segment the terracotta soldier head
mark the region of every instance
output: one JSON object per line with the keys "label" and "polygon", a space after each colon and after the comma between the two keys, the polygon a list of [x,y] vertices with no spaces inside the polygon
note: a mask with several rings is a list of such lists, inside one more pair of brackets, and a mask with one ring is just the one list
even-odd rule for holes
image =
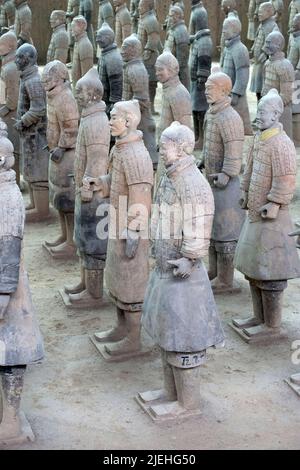
{"label": "terracotta soldier head", "polygon": [[15,163],[14,152],[14,148],[11,142],[6,136],[1,133],[0,134],[0,173],[3,173],[9,170],[13,167]]}
{"label": "terracotta soldier head", "polygon": [[184,20],[184,13],[180,7],[175,5],[173,6],[171,6],[169,10],[169,23],[170,27],[172,27],[179,23],[180,21]]}
{"label": "terracotta soldier head", "polygon": [[117,8],[123,5],[124,4],[126,4],[126,1],[124,0],[113,0],[113,4],[114,8]]}
{"label": "terracotta soldier head", "polygon": [[155,66],[157,79],[162,83],[166,82],[179,74],[179,65],[178,61],[174,55],[169,51],[164,51],[157,59]]}
{"label": "terracotta soldier head", "polygon": [[82,16],[78,16],[74,18],[71,24],[71,28],[72,34],[75,38],[81,36],[87,29],[87,23],[86,19]]}
{"label": "terracotta soldier head", "polygon": [[293,18],[291,31],[292,33],[295,32],[300,31],[300,13],[299,13]]}
{"label": "terracotta soldier head", "polygon": [[241,23],[239,19],[233,16],[228,16],[225,20],[223,24],[223,32],[224,38],[225,40],[229,40],[240,35],[241,33],[242,27]]}
{"label": "terracotta soldier head", "polygon": [[135,34],[130,35],[132,36],[127,37],[124,41],[122,45],[121,51],[121,55],[124,61],[124,62],[128,62],[134,59],[138,58],[142,56],[142,45],[141,43]]}
{"label": "terracotta soldier head", "polygon": [[77,82],[75,90],[75,97],[80,108],[86,108],[96,103],[101,101],[103,96],[103,86],[99,78],[98,72],[93,67]]}
{"label": "terracotta soldier head", "polygon": [[140,0],[138,8],[140,16],[141,15],[142,15],[149,11],[154,10],[155,8],[155,0]]}
{"label": "terracotta soldier head", "polygon": [[61,62],[57,60],[48,63],[43,70],[42,79],[43,86],[46,92],[50,92],[59,85],[68,81],[69,81],[69,74],[66,65]]}
{"label": "terracotta soldier head", "polygon": [[62,10],[53,10],[50,16],[50,25],[52,29],[53,29],[63,24],[66,24],[66,12]]}
{"label": "terracotta soldier head", "polygon": [[194,132],[186,126],[180,124],[179,122],[175,121],[168,128],[163,131],[160,141],[160,154],[166,168],[174,164],[178,160],[192,154],[195,146],[195,139]]}
{"label": "terracotta soldier head", "polygon": [[96,37],[96,41],[100,48],[103,49],[113,44],[115,39],[115,34],[114,32],[108,24],[109,23],[103,22],[102,26],[101,27],[97,32]]}
{"label": "terracotta soldier head", "polygon": [[258,104],[256,123],[258,128],[263,131],[272,127],[278,123],[281,116],[284,110],[284,105],[282,99],[278,93],[277,89],[272,89],[263,97],[262,97]]}
{"label": "terracotta soldier head", "polygon": [[28,67],[34,65],[36,65],[37,61],[37,51],[33,45],[26,43],[19,47],[16,54],[15,64],[16,63],[18,70],[23,71]]}
{"label": "terracotta soldier head", "polygon": [[277,52],[282,51],[283,51],[285,44],[285,40],[283,36],[280,31],[274,31],[267,36],[264,47],[264,51],[268,56],[272,56],[276,54]]}
{"label": "terracotta soldier head", "polygon": [[222,72],[218,71],[213,71],[209,77],[205,85],[206,90],[205,91],[206,98],[208,103],[211,104],[221,101],[225,98],[229,96],[232,90],[232,82],[229,76]]}
{"label": "terracotta soldier head", "polygon": [[222,2],[221,7],[225,15],[228,15],[230,11],[236,10],[236,0],[222,0]]}
{"label": "terracotta soldier head", "polygon": [[15,52],[17,48],[17,39],[14,33],[9,31],[1,36],[0,39],[0,56],[5,56],[11,52]]}
{"label": "terracotta soldier head", "polygon": [[262,22],[270,18],[275,15],[275,10],[273,4],[270,2],[263,2],[259,7],[258,14],[258,18],[259,22]]}
{"label": "terracotta soldier head", "polygon": [[141,115],[139,103],[136,99],[131,101],[121,101],[115,104],[111,112],[110,128],[112,136],[121,138],[126,136],[137,129],[141,119]]}

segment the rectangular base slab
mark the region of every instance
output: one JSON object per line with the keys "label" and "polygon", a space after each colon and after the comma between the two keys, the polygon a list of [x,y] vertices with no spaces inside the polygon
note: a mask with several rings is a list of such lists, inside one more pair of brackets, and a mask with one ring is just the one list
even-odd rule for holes
{"label": "rectangular base slab", "polygon": [[20,436],[0,442],[0,449],[3,448],[13,446],[21,445],[27,442],[33,442],[35,441],[35,437],[33,433],[32,429],[24,413],[20,411],[21,425],[22,432]]}
{"label": "rectangular base slab", "polygon": [[61,254],[62,255],[54,254],[52,253],[51,248],[53,247],[49,247],[44,243],[43,242],[42,246],[46,251],[53,259],[62,260],[77,260],[78,258],[76,251],[73,256],[68,256]]}
{"label": "rectangular base slab", "polygon": [[143,410],[146,414],[147,413],[154,422],[167,422],[182,421],[188,419],[197,417],[201,415],[201,410],[186,410],[179,405],[177,401],[172,402],[164,401],[161,399],[150,401],[145,402],[140,396],[144,394],[139,394],[134,397],[135,400]]}
{"label": "rectangular base slab", "polygon": [[285,379],[284,381],[293,389],[296,394],[300,397],[300,386],[295,384],[289,379]]}
{"label": "rectangular base slab", "polygon": [[66,308],[70,310],[83,310],[96,309],[110,305],[111,305],[111,302],[104,296],[100,299],[95,301],[92,305],[73,304],[70,300],[68,294],[63,290],[65,289],[60,289],[59,292],[60,296],[61,296],[63,301]]}
{"label": "rectangular base slab", "polygon": [[262,335],[254,337],[250,337],[242,331],[244,330],[237,327],[230,322],[229,321],[229,326],[246,342],[249,344],[256,343],[269,343],[274,341],[275,340],[282,339],[286,337],[287,335],[286,331],[282,329],[279,333],[266,335]]}
{"label": "rectangular base slab", "polygon": [[96,340],[92,335],[90,335],[90,339],[98,351],[107,362],[122,362],[131,359],[148,355],[152,352],[151,349],[146,349],[142,347],[142,349],[138,351],[117,356],[113,356],[107,353],[105,349],[105,345],[108,344],[112,344],[110,343],[101,343]]}

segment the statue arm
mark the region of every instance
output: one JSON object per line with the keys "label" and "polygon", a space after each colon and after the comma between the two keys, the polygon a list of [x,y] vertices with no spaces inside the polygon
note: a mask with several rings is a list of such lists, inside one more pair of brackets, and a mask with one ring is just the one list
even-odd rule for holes
{"label": "statue arm", "polygon": [[22,125],[25,127],[29,127],[34,124],[38,122],[41,118],[45,116],[46,110],[46,103],[45,94],[41,83],[35,82],[26,85],[26,89],[29,97],[30,103],[30,107],[28,111],[21,117]]}
{"label": "statue arm", "polygon": [[182,208],[183,214],[183,241],[181,250],[181,254],[186,258],[191,260],[204,258],[207,255],[210,243],[211,229],[213,221],[214,211],[213,204],[209,209],[201,202],[197,200],[193,202],[185,202]]}
{"label": "statue arm", "polygon": [[245,167],[241,182],[241,190],[245,192],[246,193],[248,193],[250,185],[251,175],[252,177],[253,165],[253,158],[254,144],[254,140],[255,138],[253,136],[251,144],[248,151]]}
{"label": "statue arm", "polygon": [[93,49],[91,44],[91,49],[90,54],[88,54],[80,55],[80,62],[81,72],[81,76],[84,76],[93,66]]}
{"label": "statue arm", "polygon": [[108,158],[109,148],[107,145],[99,143],[94,143],[86,146],[87,157],[85,173],[83,178],[89,177],[94,178],[107,175],[108,165]]}
{"label": "statue arm", "polygon": [[0,320],[4,318],[5,312],[10,299],[10,295],[17,291],[19,281],[19,277],[21,253],[22,240],[19,238],[11,236],[6,236],[1,239],[0,248]]}
{"label": "statue arm", "polygon": [[268,201],[280,205],[287,205],[291,203],[296,187],[296,176],[297,168],[295,148],[292,144],[289,148],[283,148],[283,146],[277,146],[272,148],[272,183],[271,189],[267,197]]}
{"label": "statue arm", "polygon": [[179,68],[188,66],[187,65],[189,54],[189,44],[185,43],[177,43],[176,46],[176,54],[175,54],[179,64]]}
{"label": "statue arm", "polygon": [[6,101],[5,105],[8,111],[8,112],[16,110],[18,105],[18,93],[20,76],[18,72],[14,69],[15,70],[12,70],[8,73],[7,74],[5,78],[6,90]]}
{"label": "statue arm", "polygon": [[23,42],[24,43],[28,42],[29,44],[31,41],[31,36],[32,20],[31,15],[28,15],[28,17],[24,18],[20,25],[20,31],[18,37],[19,40],[20,38]]}

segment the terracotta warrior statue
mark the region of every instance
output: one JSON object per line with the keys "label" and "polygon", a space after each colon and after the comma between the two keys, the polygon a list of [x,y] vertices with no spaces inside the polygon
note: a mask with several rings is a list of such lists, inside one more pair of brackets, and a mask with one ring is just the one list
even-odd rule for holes
{"label": "terracotta warrior statue", "polygon": [[33,45],[24,43],[17,51],[15,61],[20,74],[20,84],[17,114],[17,120],[13,127],[18,131],[20,138],[21,172],[28,185],[30,198],[30,203],[26,208],[26,222],[34,222],[46,219],[49,215],[49,202],[48,169],[49,155],[47,149],[46,129],[47,125],[46,110],[46,97],[41,80],[37,64],[37,52]]}
{"label": "terracotta warrior statue", "polygon": [[152,114],[155,114],[154,104],[157,85],[157,80],[155,70],[155,64],[158,56],[162,51],[162,45],[160,39],[160,26],[157,19],[155,9],[155,0],[141,0],[139,3],[139,16],[138,37],[141,42],[143,49],[143,60],[149,76],[149,93],[150,97]]}
{"label": "terracotta warrior statue", "polygon": [[280,31],[282,31],[282,18],[284,10],[284,5],[283,0],[272,0],[272,3],[274,7],[275,13],[275,19],[277,24]]}
{"label": "terracotta warrior statue", "polygon": [[296,15],[300,14],[300,0],[291,0],[289,6],[289,17],[288,30],[289,36],[288,51],[288,55],[289,55],[291,47],[292,47],[294,39],[294,25],[293,21]]}
{"label": "terracotta warrior statue", "polygon": [[265,338],[276,338],[281,332],[281,325],[283,294],[287,286],[287,280],[300,277],[300,262],[294,240],[289,235],[293,228],[289,212],[289,206],[295,193],[297,164],[295,147],[293,143],[284,131],[282,125],[279,121],[284,109],[284,104],[276,89],[272,89],[259,101],[256,121],[259,130],[250,149],[241,187],[244,192],[241,201],[242,208],[249,211],[239,239],[234,262],[236,268],[244,274],[250,285],[254,315],[250,318],[233,320],[233,324],[244,339],[249,342]]}
{"label": "terracotta warrior statue", "polygon": [[249,5],[248,12],[247,17],[248,15],[248,26],[247,39],[250,41],[254,42],[259,24],[258,15],[258,11],[260,4],[264,2],[264,0],[250,0]]}
{"label": "terracotta warrior statue", "polygon": [[13,29],[15,21],[15,8],[14,1],[12,0],[0,0],[0,34],[4,34],[5,33],[9,31],[7,30]]}
{"label": "terracotta warrior statue", "polygon": [[116,42],[118,47],[121,48],[124,41],[127,37],[131,35],[131,31],[132,27],[130,13],[127,7],[126,0],[113,0],[113,5],[115,9],[115,26]]}
{"label": "terracotta warrior statue", "polygon": [[272,31],[278,31],[278,27],[274,18],[275,12],[274,8],[271,2],[264,2],[259,6],[258,13],[258,17],[260,24],[257,31],[254,43],[251,49],[251,53],[254,61],[252,75],[251,84],[250,88],[251,92],[256,93],[257,99],[259,101],[261,97],[263,82],[264,65],[268,58],[267,54],[263,50],[266,38]]}
{"label": "terracotta warrior statue", "polygon": [[88,177],[95,178],[107,174],[110,139],[110,132],[108,118],[106,112],[106,105],[102,100],[103,88],[96,70],[92,68],[84,77],[77,82],[75,93],[78,104],[82,111],[80,124],[75,153],[75,183],[76,187],[75,210],[75,221],[74,238],[81,261],[81,282],[77,286],[69,288],[65,287],[68,303],[73,308],[94,308],[102,305],[103,297],[103,276],[107,246],[107,238],[97,236],[97,226],[101,220],[98,215],[100,205],[103,204],[103,217],[108,209],[108,200],[104,200],[99,192],[91,187],[87,192],[83,187],[83,180]]}
{"label": "terracotta warrior statue", "polygon": [[189,26],[190,42],[192,43],[194,39],[196,34],[201,30],[209,28],[208,27],[208,14],[206,9],[204,6],[202,1],[196,0],[191,0],[191,13]]}
{"label": "terracotta warrior statue", "polygon": [[16,9],[15,21],[15,25],[14,27],[18,42],[18,47],[26,43],[34,44],[31,37],[32,19],[32,13],[27,1],[25,0],[14,0],[15,5]]}
{"label": "terracotta warrior statue", "polygon": [[[170,4],[170,8],[172,6],[179,6],[182,10],[184,14],[185,9],[184,0],[176,1],[178,0],[171,0]],[[163,31],[164,29],[167,33],[167,36],[170,27],[169,18],[169,10],[165,20],[163,24]]]}
{"label": "terracotta warrior statue", "polygon": [[103,23],[107,23],[113,31],[115,24],[114,11],[111,3],[110,0],[99,0],[98,24],[98,30],[102,27]]}
{"label": "terracotta warrior statue", "polygon": [[88,37],[87,32],[87,22],[83,16],[79,16],[74,18],[71,25],[72,33],[74,37],[75,43],[73,55],[72,70],[72,82],[73,90],[75,90],[76,85],[77,81],[89,71],[93,66],[93,59],[94,55],[93,46]]}
{"label": "terracotta warrior statue", "polygon": [[204,143],[203,154],[206,176],[211,186],[214,195],[215,205],[215,212],[209,252],[209,276],[215,294],[238,292],[238,288],[234,283],[234,273],[233,260],[236,247],[244,220],[244,215],[239,205],[239,200],[241,194],[239,176],[242,164],[244,135],[243,123],[241,118],[231,105],[230,95],[232,91],[232,81],[224,72],[213,71],[206,83],[206,95],[209,106],[205,120]]}
{"label": "terracotta warrior statue", "polygon": [[210,30],[208,29],[207,14],[202,16],[201,27],[193,37],[190,56],[191,95],[193,113],[195,137],[196,141],[195,145],[195,149],[203,150],[203,127],[205,114],[208,108],[208,105],[205,94],[205,84],[211,71],[211,67],[213,50],[213,44]]}
{"label": "terracotta warrior statue", "polygon": [[20,410],[20,405],[26,369],[27,365],[39,362],[43,359],[44,351],[42,337],[36,319],[29,286],[27,274],[24,267],[22,242],[24,233],[24,222],[25,216],[23,199],[16,182],[15,172],[11,169],[14,165],[14,149],[10,141],[2,135],[0,139],[0,203],[1,207],[0,216],[0,391],[0,432],[0,447],[7,445],[21,445],[29,440],[34,441],[34,436],[30,426],[24,415]]}
{"label": "terracotta warrior statue", "polygon": [[245,135],[253,135],[247,98],[247,89],[250,73],[250,59],[248,49],[241,41],[241,25],[240,20],[232,16],[225,19],[223,26],[223,36],[225,40],[225,47],[223,53],[222,71],[228,75],[231,78],[233,87],[231,97],[231,104],[241,117],[244,124]]}
{"label": "terracotta warrior statue", "polygon": [[0,118],[4,121],[7,126],[8,138],[13,143],[14,149],[15,164],[14,169],[16,173],[16,180],[18,185],[20,182],[20,160],[19,162],[20,147],[19,143],[20,139],[19,134],[14,127],[14,122],[16,118],[17,114],[19,91],[20,73],[16,65],[15,61],[17,46],[17,40],[13,31],[9,31],[0,37],[0,55],[1,59],[0,82]]}
{"label": "terracotta warrior statue", "polygon": [[293,135],[292,122],[292,108],[295,74],[293,66],[285,56],[283,51],[285,42],[283,35],[278,31],[276,31],[271,33],[267,36],[264,48],[265,53],[269,56],[269,60],[266,63],[264,69],[264,78],[263,83],[262,96],[266,95],[272,88],[276,88],[278,91],[283,101],[284,106],[284,110],[281,115],[280,120],[283,125],[284,130],[291,139]]}
{"label": "terracotta warrior statue", "polygon": [[90,41],[95,51],[95,42],[93,26],[93,15],[94,5],[93,0],[80,0],[79,13],[79,15],[84,17],[86,19],[87,25],[87,34]]}
{"label": "terracotta warrior statue", "polygon": [[74,37],[72,33],[71,22],[72,24],[73,19],[79,15],[79,10],[80,0],[68,0],[68,5],[66,14],[67,22],[67,28],[69,39],[69,44],[70,58],[71,64],[73,61],[74,42]]}
{"label": "terracotta warrior statue", "polygon": [[132,26],[132,33],[133,33],[137,34],[138,30],[139,20],[139,6],[140,0],[131,0],[130,3],[130,11]]}
{"label": "terracotta warrior statue", "polygon": [[123,82],[123,60],[115,42],[115,33],[107,23],[103,23],[101,28],[97,31],[96,41],[101,50],[98,62],[98,69],[99,77],[104,89],[102,98],[107,107],[107,114],[109,114],[115,103],[122,100]]}
{"label": "terracotta warrior statue", "polygon": [[[221,9],[224,15],[225,15],[225,19],[224,21],[229,17],[234,17],[238,19],[239,19],[239,16],[237,11],[236,8],[237,7],[236,0],[222,0],[221,5]],[[225,39],[223,33],[223,29],[222,27],[222,31],[220,43],[219,49],[220,47],[220,63],[222,64],[223,60],[223,56],[225,45]]]}
{"label": "terracotta warrior statue", "polygon": [[290,41],[290,43],[288,59],[291,63],[294,69],[295,75],[295,83],[293,91],[293,95],[295,99],[293,99],[292,107],[293,129],[293,139],[295,146],[300,146],[300,88],[299,84],[300,76],[300,13],[294,16],[294,18],[292,23],[291,32],[293,36],[293,41]]}
{"label": "terracotta warrior statue", "polygon": [[126,38],[122,46],[121,53],[124,62],[123,85],[123,100],[128,101],[134,99],[139,101],[141,112],[141,119],[138,129],[142,131],[145,145],[150,155],[155,170],[158,162],[158,155],[156,143],[156,138],[155,134],[156,130],[156,125],[151,113],[151,107],[149,93],[149,81],[148,74],[142,59],[142,45],[136,35],[132,35]]}
{"label": "terracotta warrior statue", "polygon": [[[206,359],[206,349],[224,342],[224,336],[203,259],[208,253],[210,235],[212,227],[214,208],[214,199],[209,185],[197,167],[192,153],[195,141],[193,132],[188,128],[176,122],[163,132],[160,143],[161,155],[166,171],[157,192],[151,226],[151,235],[156,266],[151,275],[147,287],[143,309],[142,325],[161,350],[164,381],[163,390],[140,393],[137,398],[142,407],[156,420],[172,419],[200,414],[200,366],[204,364]],[[176,215],[176,228],[167,233],[165,227],[170,227],[170,211],[174,210]]]}
{"label": "terracotta warrior statue", "polygon": [[50,153],[49,174],[50,199],[53,206],[58,212],[61,229],[61,234],[55,242],[45,242],[43,245],[54,258],[68,258],[74,256],[76,248],[73,241],[75,192],[73,178],[74,172],[75,149],[78,130],[78,124],[79,116],[75,99],[71,92],[67,67],[61,62],[56,60],[47,64],[43,71],[42,79],[44,88],[47,94],[47,105],[48,115],[47,138]]}
{"label": "terracotta warrior statue", "polygon": [[184,86],[189,90],[190,88],[190,81],[188,61],[189,59],[189,50],[190,40],[188,31],[184,21],[184,13],[179,6],[171,6],[169,12],[169,29],[166,41],[164,46],[164,50],[168,50],[177,58],[179,65],[179,77]]}
{"label": "terracotta warrior statue", "polygon": [[100,190],[103,197],[110,196],[110,204],[109,235],[105,275],[106,287],[117,308],[117,325],[111,330],[95,334],[96,342],[109,343],[105,345],[102,352],[106,358],[118,360],[141,354],[140,335],[140,322],[142,306],[149,272],[148,260],[149,240],[148,225],[151,203],[151,191],[153,183],[153,172],[151,159],[142,139],[142,133],[136,130],[141,117],[139,102],[135,100],[128,102],[124,101],[116,103],[112,111],[110,124],[112,135],[117,139],[111,155],[111,169],[108,176],[101,176],[97,179],[86,178],[87,189],[91,183],[95,183],[95,189]]}
{"label": "terracotta warrior statue", "polygon": [[161,113],[157,131],[158,143],[163,131],[172,124],[172,122],[177,121],[191,129],[193,128],[192,121],[192,106],[190,93],[179,80],[179,64],[177,60],[169,51],[165,51],[157,59],[155,68],[158,81],[162,84],[162,96]]}
{"label": "terracotta warrior statue", "polygon": [[50,20],[50,24],[53,31],[47,54],[47,63],[55,60],[59,60],[65,64],[67,63],[68,54],[69,42],[68,34],[66,30],[66,15],[65,11],[61,10],[55,10],[51,13]]}

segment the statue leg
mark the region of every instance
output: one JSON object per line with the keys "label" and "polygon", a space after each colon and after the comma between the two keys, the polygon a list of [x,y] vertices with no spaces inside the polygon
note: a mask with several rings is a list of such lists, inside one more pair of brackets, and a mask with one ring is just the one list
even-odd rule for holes
{"label": "statue leg", "polygon": [[141,348],[140,334],[141,328],[141,312],[133,312],[125,311],[126,335],[123,339],[119,341],[114,344],[105,346],[106,351],[112,356],[119,356],[124,354],[128,354],[138,352]]}
{"label": "statue leg", "polygon": [[26,212],[26,222],[37,222],[45,220],[49,217],[49,190],[48,183],[39,182],[41,183],[32,183],[31,187],[33,196],[34,205],[34,209],[28,210]]}
{"label": "statue leg", "polygon": [[68,294],[77,294],[85,290],[86,289],[85,276],[85,270],[82,259],[81,257],[80,262],[81,279],[79,283],[73,286],[65,286],[64,289],[65,293]]}
{"label": "statue leg", "polygon": [[217,277],[211,282],[211,286],[214,294],[219,294],[228,292],[230,293],[235,292],[239,292],[240,289],[236,286],[234,286],[234,267],[233,263],[236,246],[237,243],[235,242],[219,242],[216,244],[217,258]]}
{"label": "statue leg", "polygon": [[103,298],[103,269],[85,269],[85,281],[86,289],[79,293],[69,293],[69,299],[73,305],[75,305],[86,308],[91,308],[95,307],[100,306]]}
{"label": "statue leg", "polygon": [[210,280],[212,280],[216,278],[218,273],[217,266],[217,254],[214,241],[212,239],[210,244],[209,251],[209,267],[208,276]]}
{"label": "statue leg", "polygon": [[198,113],[197,111],[193,111],[193,118],[194,128],[195,138],[195,142],[197,142],[199,138],[199,124]]}
{"label": "statue leg", "polygon": [[263,306],[262,293],[261,289],[257,285],[256,280],[249,280],[252,299],[254,316],[244,319],[233,319],[232,324],[238,328],[246,328],[256,326],[264,323],[264,315]]}
{"label": "statue leg", "polygon": [[28,188],[30,200],[29,204],[25,207],[26,212],[34,209],[35,207],[34,201],[33,190],[32,183],[28,183]]}
{"label": "statue leg", "polygon": [[51,253],[54,257],[61,258],[70,258],[74,256],[76,252],[76,247],[73,240],[74,224],[74,215],[73,211],[68,213],[64,213],[65,222],[66,230],[66,241],[61,244],[50,249]]}
{"label": "statue leg", "polygon": [[94,334],[95,339],[99,342],[114,342],[119,341],[125,337],[127,332],[126,326],[125,313],[123,310],[117,307],[117,325],[113,328],[106,331],[101,332],[97,333]]}
{"label": "statue leg", "polygon": [[26,441],[27,437],[22,428],[22,421],[20,413],[21,394],[22,394],[24,380],[24,376],[26,368],[25,366],[18,366],[14,367],[4,367],[0,369],[0,375],[2,379],[2,418],[0,426],[0,445],[7,444],[11,441],[15,440]]}
{"label": "statue leg", "polygon": [[59,221],[61,229],[61,235],[53,242],[47,242],[46,240],[45,245],[48,247],[55,247],[60,245],[66,241],[67,237],[67,230],[65,217],[63,212],[59,211],[58,213],[59,217]]}
{"label": "statue leg", "polygon": [[186,410],[191,411],[199,411],[201,402],[200,397],[200,367],[196,367],[187,369],[182,369],[175,367],[172,368],[174,373],[178,400],[178,404]]}
{"label": "statue leg", "polygon": [[151,111],[152,115],[156,115],[159,114],[155,111],[154,102],[155,104],[155,99],[157,87],[157,82],[155,81],[149,81],[149,91],[151,106]]}
{"label": "statue leg", "polygon": [[16,181],[19,187],[20,187],[20,157],[19,153],[15,152],[14,151],[15,163],[15,164],[13,168],[16,173]]}
{"label": "statue leg", "polygon": [[198,125],[197,123],[198,129],[198,137],[195,136],[196,140],[195,147],[196,150],[202,150],[203,148],[204,131],[203,127],[204,123],[205,111],[199,111],[201,112],[197,112],[197,117]]}

